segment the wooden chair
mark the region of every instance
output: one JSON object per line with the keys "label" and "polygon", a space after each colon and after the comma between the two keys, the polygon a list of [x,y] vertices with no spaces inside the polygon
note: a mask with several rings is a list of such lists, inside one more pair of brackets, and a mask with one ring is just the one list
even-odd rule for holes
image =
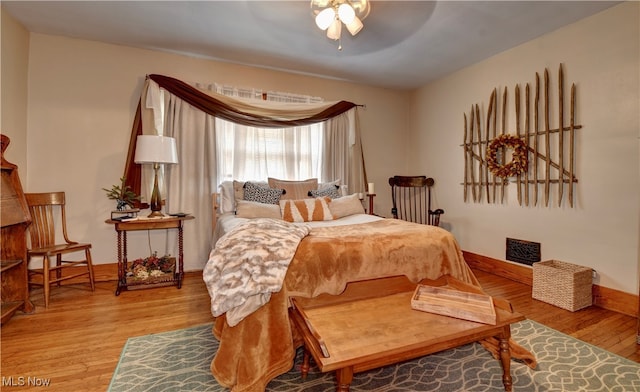
{"label": "wooden chair", "polygon": [[[43,285],[45,306],[49,307],[50,287],[54,284],[60,286],[60,282],[88,274],[91,291],[95,290],[93,270],[90,248],[91,243],[80,243],[69,240],[67,232],[64,192],[52,192],[48,193],[25,193],[26,199],[32,219],[32,223],[29,228],[30,240],[28,251],[28,259],[42,257],[43,266],[42,270],[29,270],[29,285]],[[84,260],[63,260],[63,255],[77,252],[84,252]],[[56,243],[56,232],[60,233],[61,230],[65,243]],[[32,280],[33,275],[42,275],[42,280]],[[49,259],[55,256],[56,264],[53,268]],[[72,272],[63,274],[64,268]],[[77,265],[84,265],[86,268],[78,268]],[[55,271],[55,277],[51,278],[51,273]]]}
{"label": "wooden chair", "polygon": [[445,211],[441,209],[431,210],[431,188],[434,184],[434,180],[425,176],[395,176],[389,178],[389,183],[391,187],[393,207],[391,211],[394,218],[405,220],[417,223],[439,226],[440,216]]}

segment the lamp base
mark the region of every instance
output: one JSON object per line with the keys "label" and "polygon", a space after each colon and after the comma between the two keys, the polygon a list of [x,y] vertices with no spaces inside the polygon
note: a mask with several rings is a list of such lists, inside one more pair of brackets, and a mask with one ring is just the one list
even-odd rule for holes
{"label": "lamp base", "polygon": [[147,216],[150,218],[159,218],[164,216],[161,211],[162,207],[162,199],[160,195],[158,184],[158,176],[159,164],[154,162],[154,185],[151,197],[150,203],[151,213]]}
{"label": "lamp base", "polygon": [[152,211],[148,216],[148,218],[155,218],[164,217],[165,215],[160,211]]}

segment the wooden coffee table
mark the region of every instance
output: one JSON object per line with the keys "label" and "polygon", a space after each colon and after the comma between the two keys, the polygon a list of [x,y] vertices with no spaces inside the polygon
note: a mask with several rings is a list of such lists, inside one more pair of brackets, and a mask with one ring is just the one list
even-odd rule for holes
{"label": "wooden coffee table", "polygon": [[335,295],[335,300],[314,300],[299,298],[292,298],[291,318],[302,334],[305,344],[305,352],[301,375],[305,377],[309,369],[309,353],[322,372],[336,371],[337,392],[348,392],[354,373],[365,371],[434,353],[491,337],[496,337],[500,343],[500,354],[503,371],[503,382],[506,391],[512,391],[512,379],[510,373],[511,354],[509,348],[510,324],[526,319],[521,314],[496,307],[497,325],[478,323],[411,309],[412,289],[406,291],[387,293],[371,298],[347,298]]}

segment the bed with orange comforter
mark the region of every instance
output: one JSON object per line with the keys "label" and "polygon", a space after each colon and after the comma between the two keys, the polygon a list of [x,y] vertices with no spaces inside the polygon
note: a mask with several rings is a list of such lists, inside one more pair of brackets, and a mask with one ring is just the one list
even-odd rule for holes
{"label": "bed with orange comforter", "polygon": [[462,281],[479,287],[479,283],[464,260],[458,244],[452,234],[441,228],[391,219],[380,219],[366,223],[323,227],[311,227],[306,235],[298,243],[292,258],[288,264],[280,290],[270,294],[268,301],[233,326],[228,324],[224,313],[215,319],[213,334],[220,340],[219,348],[211,364],[212,374],[220,384],[235,391],[263,391],[270,380],[292,369],[296,348],[302,346],[302,340],[298,332],[293,328],[288,316],[289,298],[293,296],[314,297],[324,293],[339,295],[349,282],[401,275],[416,283],[424,279],[437,279],[445,275],[449,275]]}

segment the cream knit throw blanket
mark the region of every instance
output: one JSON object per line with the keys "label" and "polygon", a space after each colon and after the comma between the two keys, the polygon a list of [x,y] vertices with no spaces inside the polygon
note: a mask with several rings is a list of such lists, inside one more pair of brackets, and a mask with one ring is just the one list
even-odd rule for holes
{"label": "cream knit throw blanket", "polygon": [[231,326],[236,325],[243,319],[269,301],[271,294],[281,290],[286,272],[300,241],[311,231],[308,226],[295,224],[276,219],[258,218],[242,223],[220,238],[211,253],[203,272],[203,278],[207,286],[211,299],[211,313],[216,317],[226,313],[227,322]]}

